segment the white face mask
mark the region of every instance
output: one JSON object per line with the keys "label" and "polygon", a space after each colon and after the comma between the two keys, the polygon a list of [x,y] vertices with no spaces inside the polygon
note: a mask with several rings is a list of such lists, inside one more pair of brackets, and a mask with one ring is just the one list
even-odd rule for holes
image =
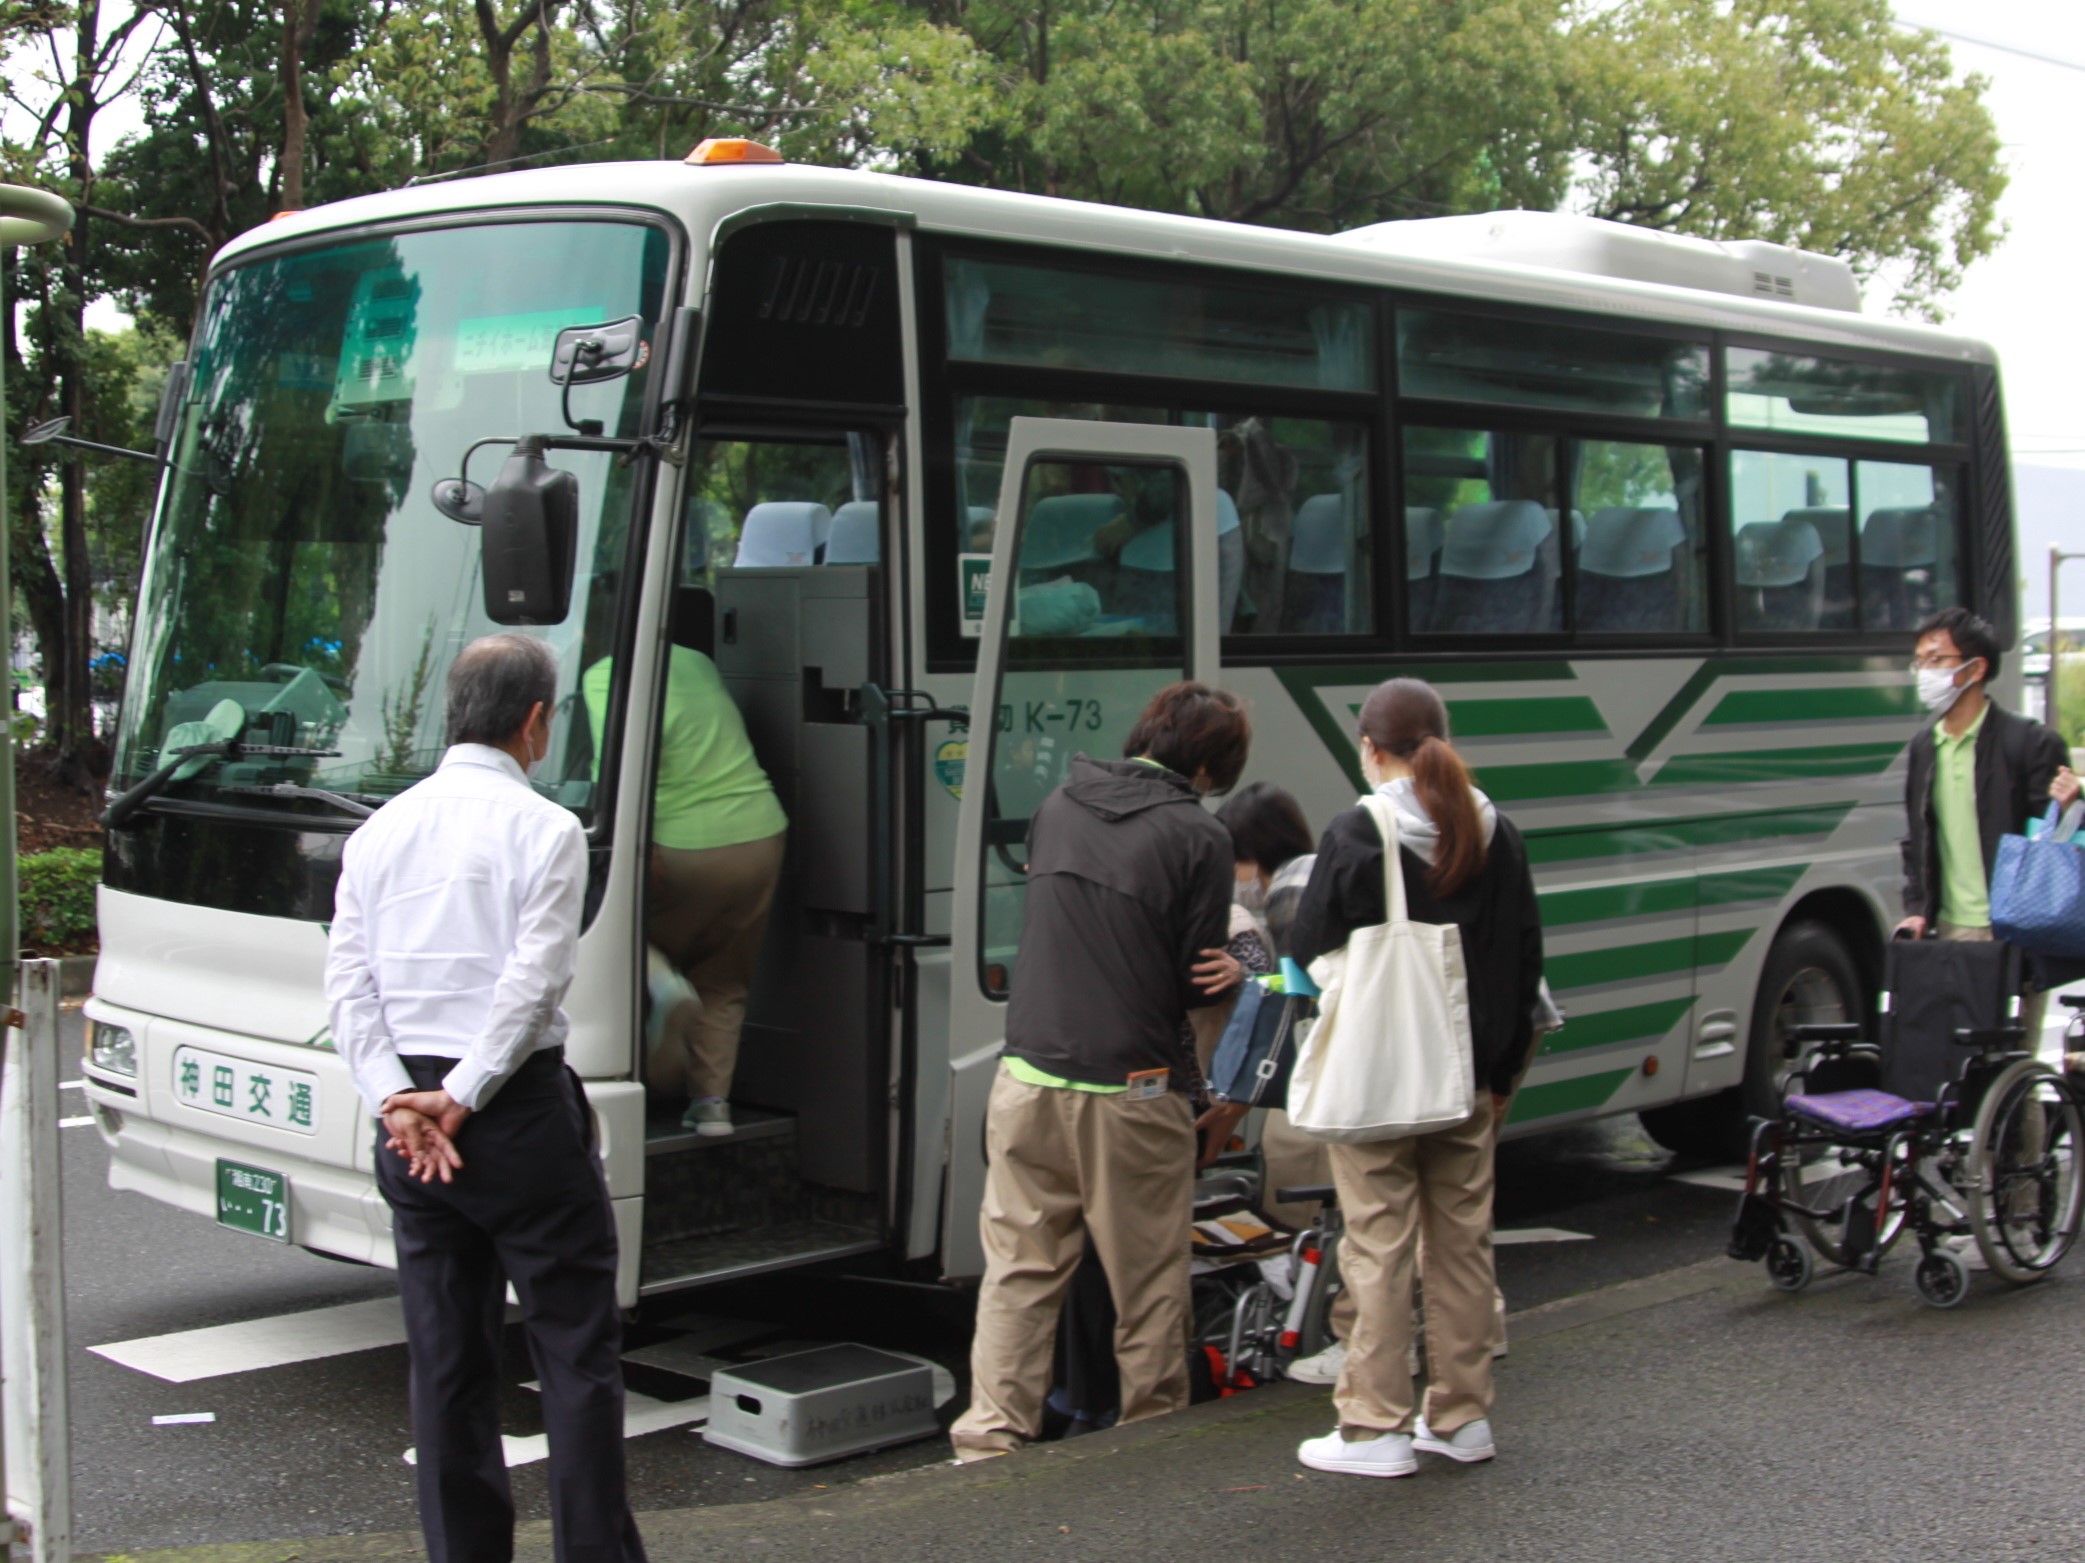
{"label": "white face mask", "polygon": [[1264,911],[1266,903],[1266,887],[1256,875],[1249,879],[1237,881],[1234,888],[1234,898],[1237,904],[1256,915]]}
{"label": "white face mask", "polygon": [[1953,683],[1960,668],[1919,668],[1916,673],[1916,687],[1919,700],[1926,709],[1936,714],[1943,713],[1951,707],[1964,691]]}

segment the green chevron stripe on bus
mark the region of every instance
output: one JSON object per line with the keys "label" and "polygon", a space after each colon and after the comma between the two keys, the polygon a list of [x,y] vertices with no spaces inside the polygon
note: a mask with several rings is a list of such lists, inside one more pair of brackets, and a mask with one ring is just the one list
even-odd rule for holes
{"label": "green chevron stripe on bus", "polygon": [[1515,1095],[1507,1119],[1509,1124],[1576,1112],[1590,1111],[1604,1106],[1637,1071],[1631,1067],[1525,1087]]}
{"label": "green chevron stripe on bus", "polygon": [[1697,1002],[1692,995],[1583,1015],[1571,1014],[1562,1030],[1551,1033],[1545,1040],[1538,1056],[1555,1056],[1618,1046],[1653,1043],[1663,1039]]}
{"label": "green chevron stripe on bus", "polygon": [[1506,766],[1481,764],[1474,768],[1479,784],[1497,802],[1561,799],[1686,785],[1699,786],[1755,782],[1778,782],[1880,774],[1906,750],[1907,739],[1857,745],[1823,746],[1675,756],[1646,781],[1639,777],[1636,765],[1626,760],[1565,761]]}
{"label": "green chevron stripe on bus", "polygon": [[1768,811],[1739,815],[1694,817],[1651,824],[1613,827],[1551,827],[1526,829],[1523,834],[1532,862],[1538,865],[1632,856],[1650,852],[1721,848],[1751,843],[1784,842],[1791,845],[1805,838],[1826,838],[1842,824],[1854,805],[1847,803],[1808,808]]}
{"label": "green chevron stripe on bus", "polygon": [[1917,717],[1921,711],[1915,688],[1903,684],[1800,690],[1734,690],[1726,694],[1704,719],[1703,725],[1762,725],[1783,726],[1791,722],[1814,722]]}
{"label": "green chevron stripe on bus", "polygon": [[[1648,758],[1720,679],[1752,676],[1825,675],[1896,672],[1898,665],[1891,659],[1855,656],[1757,660],[1705,660],[1626,748],[1628,758],[1639,761]],[[1799,691],[1806,700],[1812,691]]]}
{"label": "green chevron stripe on bus", "polygon": [[1782,749],[1676,757],[1656,773],[1651,786],[1712,785],[1874,775],[1888,769],[1909,745],[1908,739],[1868,744]]}
{"label": "green chevron stripe on bus", "polygon": [[1604,733],[1608,730],[1593,701],[1585,696],[1549,698],[1448,699],[1450,730],[1459,742],[1475,738],[1553,734]]}
{"label": "green chevron stripe on bus", "polygon": [[1693,936],[1616,946],[1602,950],[1546,955],[1543,968],[1553,990],[1561,993],[1573,989],[1622,982],[1722,965],[1735,956],[1757,929],[1719,930]]}
{"label": "green chevron stripe on bus", "polygon": [[1726,906],[1748,902],[1777,900],[1798,882],[1806,865],[1796,864],[1696,876],[1692,875],[1585,889],[1549,891],[1538,894],[1543,923],[1546,928],[1691,910],[1698,906]]}
{"label": "green chevron stripe on bus", "polygon": [[1495,802],[1504,803],[1537,800],[1552,800],[1641,790],[1642,786],[1634,765],[1625,760],[1591,760],[1587,761],[1552,761],[1518,765],[1475,764],[1472,768],[1477,783]]}

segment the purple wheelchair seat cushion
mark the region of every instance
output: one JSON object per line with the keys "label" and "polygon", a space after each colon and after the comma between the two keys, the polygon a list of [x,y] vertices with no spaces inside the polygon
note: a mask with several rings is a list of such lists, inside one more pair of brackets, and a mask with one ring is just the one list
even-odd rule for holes
{"label": "purple wheelchair seat cushion", "polygon": [[1875,1089],[1858,1089],[1817,1095],[1798,1094],[1786,1098],[1785,1105],[1788,1111],[1826,1126],[1852,1132],[1868,1132],[1884,1129],[1922,1117],[1933,1110],[1932,1104],[1914,1102]]}

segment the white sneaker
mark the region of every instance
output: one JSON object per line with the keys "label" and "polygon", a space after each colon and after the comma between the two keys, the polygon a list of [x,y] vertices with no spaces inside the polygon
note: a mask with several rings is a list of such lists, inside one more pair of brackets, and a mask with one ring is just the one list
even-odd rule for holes
{"label": "white sneaker", "polygon": [[682,1118],[682,1128],[693,1130],[699,1137],[720,1137],[729,1135],[734,1131],[728,1099],[711,1097],[701,1099],[692,1104]]}
{"label": "white sneaker", "polygon": [[1415,1473],[1417,1469],[1413,1437],[1407,1434],[1389,1433],[1368,1440],[1348,1442],[1336,1428],[1328,1435],[1303,1441],[1298,1448],[1298,1459],[1307,1467],[1321,1471],[1377,1477],[1401,1477]]}
{"label": "white sneaker", "polygon": [[1346,1348],[1344,1343],[1335,1341],[1314,1355],[1292,1361],[1285,1369],[1285,1376],[1291,1380],[1317,1385],[1333,1385],[1338,1382],[1346,1360]]}
{"label": "white sneaker", "polygon": [[1481,1418],[1466,1424],[1444,1437],[1433,1434],[1422,1416],[1417,1422],[1412,1442],[1417,1449],[1446,1456],[1459,1462],[1473,1463],[1495,1459],[1496,1450],[1489,1421]]}

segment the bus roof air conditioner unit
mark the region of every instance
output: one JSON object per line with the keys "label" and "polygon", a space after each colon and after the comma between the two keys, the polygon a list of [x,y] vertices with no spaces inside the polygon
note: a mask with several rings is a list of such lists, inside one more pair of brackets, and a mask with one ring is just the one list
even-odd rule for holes
{"label": "bus roof air conditioner unit", "polygon": [[1758,240],[1719,242],[1573,214],[1517,210],[1484,214],[1380,223],[1348,231],[1339,240],[1375,251],[1413,259],[1485,260],[1857,312],[1861,307],[1859,288],[1851,268],[1843,260]]}

